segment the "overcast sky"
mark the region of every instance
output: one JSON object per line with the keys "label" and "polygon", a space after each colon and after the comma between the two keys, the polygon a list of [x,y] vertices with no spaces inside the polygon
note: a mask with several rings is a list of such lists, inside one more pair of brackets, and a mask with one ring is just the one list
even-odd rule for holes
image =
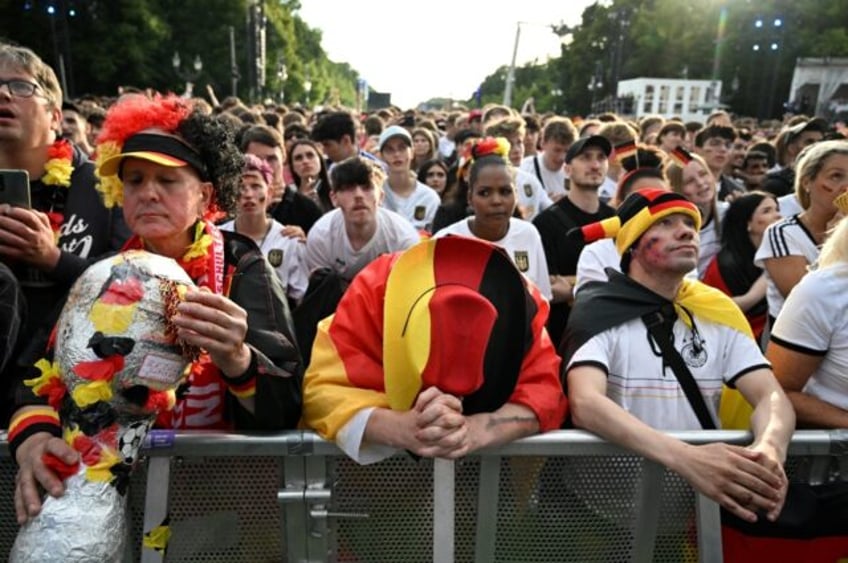
{"label": "overcast sky", "polygon": [[425,0],[417,2],[399,2],[391,0],[301,0],[300,17],[311,27],[323,31],[322,46],[332,61],[349,63],[375,91],[392,93],[392,103],[406,109],[435,96],[468,99],[484,79],[501,65],[510,65],[518,22],[522,22],[517,57],[518,65],[537,59],[540,63],[560,53],[560,39],[550,29],[550,24],[580,24],[582,11],[596,0],[523,0],[487,3],[464,0]]}

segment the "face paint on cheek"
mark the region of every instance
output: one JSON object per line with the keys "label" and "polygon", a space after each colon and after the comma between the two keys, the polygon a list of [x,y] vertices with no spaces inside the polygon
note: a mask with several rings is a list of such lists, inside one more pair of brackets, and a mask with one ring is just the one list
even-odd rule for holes
{"label": "face paint on cheek", "polygon": [[644,263],[651,266],[658,266],[666,264],[668,260],[668,254],[663,251],[660,238],[655,236],[646,238],[640,246],[639,252],[641,255]]}

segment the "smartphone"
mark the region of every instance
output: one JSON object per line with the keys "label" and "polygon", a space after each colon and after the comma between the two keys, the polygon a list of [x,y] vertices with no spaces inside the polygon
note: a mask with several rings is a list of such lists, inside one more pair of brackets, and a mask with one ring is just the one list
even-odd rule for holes
{"label": "smartphone", "polygon": [[4,203],[23,208],[30,209],[31,207],[29,176],[27,170],[0,170],[0,203]]}

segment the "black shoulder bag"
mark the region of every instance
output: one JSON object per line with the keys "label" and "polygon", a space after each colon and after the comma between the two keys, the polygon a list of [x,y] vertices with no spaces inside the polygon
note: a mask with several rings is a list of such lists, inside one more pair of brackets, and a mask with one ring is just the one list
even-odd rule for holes
{"label": "black shoulder bag", "polygon": [[673,346],[670,337],[672,328],[666,328],[665,323],[666,318],[661,310],[643,315],[642,319],[652,337],[660,348],[664,361],[668,363],[679,382],[703,429],[708,430],[713,430],[717,429],[714,419],[710,414],[702,394],[698,386],[680,354]]}

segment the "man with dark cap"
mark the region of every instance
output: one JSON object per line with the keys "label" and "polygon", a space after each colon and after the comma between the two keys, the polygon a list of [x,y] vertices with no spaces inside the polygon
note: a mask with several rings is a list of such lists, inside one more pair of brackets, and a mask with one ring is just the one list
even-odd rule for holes
{"label": "man with dark cap", "polygon": [[598,192],[607,175],[608,159],[612,149],[610,142],[604,137],[596,135],[579,139],[571,145],[565,156],[565,168],[571,180],[571,188],[565,196],[537,216],[534,223],[541,237],[547,261],[553,295],[548,330],[554,343],[559,344],[568,319],[570,308],[574,298],[573,291],[578,259],[584,244],[567,239],[566,234],[571,229],[611,217],[614,213],[614,209],[600,201]]}

